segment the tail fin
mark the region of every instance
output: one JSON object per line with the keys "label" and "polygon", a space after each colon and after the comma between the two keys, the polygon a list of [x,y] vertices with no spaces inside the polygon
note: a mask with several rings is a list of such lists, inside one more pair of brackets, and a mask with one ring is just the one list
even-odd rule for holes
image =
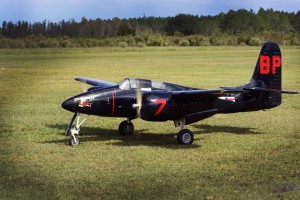
{"label": "tail fin", "polygon": [[280,49],[278,45],[272,41],[268,41],[262,46],[255,69],[252,77],[250,81],[243,86],[233,87],[220,87],[224,90],[231,91],[237,91],[239,90],[246,91],[236,96],[236,101],[231,107],[227,104],[227,108],[222,111],[225,112],[241,112],[254,111],[264,109],[268,109],[276,107],[281,104],[281,93],[292,94],[299,94],[295,91],[281,90],[281,80],[282,62]]}
{"label": "tail fin", "polygon": [[260,106],[265,109],[272,108],[281,105],[281,73],[282,69],[281,60],[281,52],[279,46],[275,43],[271,41],[267,41],[262,47],[258,59],[253,75],[249,83],[244,86],[244,89],[248,90],[247,89],[261,93],[261,101]]}

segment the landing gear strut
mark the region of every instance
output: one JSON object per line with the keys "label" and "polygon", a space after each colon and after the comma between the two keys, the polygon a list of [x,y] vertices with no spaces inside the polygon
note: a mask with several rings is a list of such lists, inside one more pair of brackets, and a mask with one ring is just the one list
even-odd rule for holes
{"label": "landing gear strut", "polygon": [[128,119],[120,123],[119,128],[119,133],[122,135],[132,135],[134,131],[134,126],[132,122]]}
{"label": "landing gear strut", "polygon": [[185,123],[185,119],[183,118],[184,119],[176,120],[174,121],[175,127],[180,127],[180,129],[181,129],[177,135],[177,143],[179,144],[183,144],[187,145],[188,144],[192,144],[194,140],[194,136],[193,132],[188,129],[184,129]]}
{"label": "landing gear strut", "polygon": [[[79,135],[80,127],[86,120],[89,116],[89,115],[80,122],[80,113],[75,112],[71,120],[65,135],[68,136],[69,136],[70,132],[71,134],[71,138],[69,140],[69,145],[72,146],[78,146],[80,143],[79,139],[74,135]],[[77,117],[76,127],[75,125],[75,127],[71,129],[71,128],[76,117]]]}

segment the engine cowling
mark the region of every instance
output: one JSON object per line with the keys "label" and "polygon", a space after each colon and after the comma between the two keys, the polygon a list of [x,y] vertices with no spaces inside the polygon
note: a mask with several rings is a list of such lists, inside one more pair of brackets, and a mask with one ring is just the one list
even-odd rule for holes
{"label": "engine cowling", "polygon": [[172,103],[171,96],[171,94],[164,91],[156,91],[154,92],[144,93],[143,95],[142,102],[141,117],[143,120],[150,121],[164,121],[168,120],[168,118],[169,108]]}

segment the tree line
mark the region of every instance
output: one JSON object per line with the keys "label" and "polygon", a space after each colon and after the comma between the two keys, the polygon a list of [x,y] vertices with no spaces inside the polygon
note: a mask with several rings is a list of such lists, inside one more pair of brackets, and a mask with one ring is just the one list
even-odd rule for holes
{"label": "tree line", "polygon": [[260,8],[257,13],[243,9],[233,10],[213,16],[202,16],[186,14],[179,14],[173,17],[144,17],[124,19],[116,18],[104,20],[99,18],[94,20],[83,17],[79,23],[73,19],[67,21],[63,20],[58,23],[47,21],[31,23],[26,21],[19,21],[16,23],[3,21],[0,31],[0,48],[15,47],[25,47],[29,48],[42,47],[60,47],[93,46],[121,46],[127,46],[153,46],[176,45],[188,46],[215,45],[247,45],[258,44],[265,40],[274,40],[282,44],[291,45],[300,45],[300,10],[296,13],[291,13]]}

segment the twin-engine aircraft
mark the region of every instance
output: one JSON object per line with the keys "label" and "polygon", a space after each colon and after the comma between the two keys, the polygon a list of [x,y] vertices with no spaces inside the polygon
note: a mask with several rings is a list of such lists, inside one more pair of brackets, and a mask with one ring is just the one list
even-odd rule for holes
{"label": "twin-engine aircraft", "polygon": [[[174,121],[175,126],[180,128],[177,138],[178,144],[192,144],[194,139],[194,135],[189,129],[185,129],[185,125],[194,123],[220,113],[231,113],[255,111],[274,108],[281,104],[281,93],[297,94],[297,92],[281,90],[281,81],[282,61],[280,49],[276,43],[269,41],[262,46],[253,75],[249,82],[241,86],[235,87],[221,87],[217,89],[210,90],[188,87],[165,82],[159,82],[150,80],[134,78],[126,78],[119,83],[115,83],[89,78],[76,78],[75,80],[86,83],[93,86],[84,93],[82,93],[68,99],[61,104],[63,108],[74,113],[66,132],[66,136],[71,135],[68,143],[72,146],[78,146],[79,140],[75,135],[79,134],[80,127],[88,117],[80,122],[80,113],[91,115],[126,118],[127,119],[119,124],[119,131],[121,135],[128,135],[133,134],[134,130],[133,119],[140,118],[147,121],[166,121],[170,120]],[[77,118],[76,127],[72,128],[74,120]]]}

